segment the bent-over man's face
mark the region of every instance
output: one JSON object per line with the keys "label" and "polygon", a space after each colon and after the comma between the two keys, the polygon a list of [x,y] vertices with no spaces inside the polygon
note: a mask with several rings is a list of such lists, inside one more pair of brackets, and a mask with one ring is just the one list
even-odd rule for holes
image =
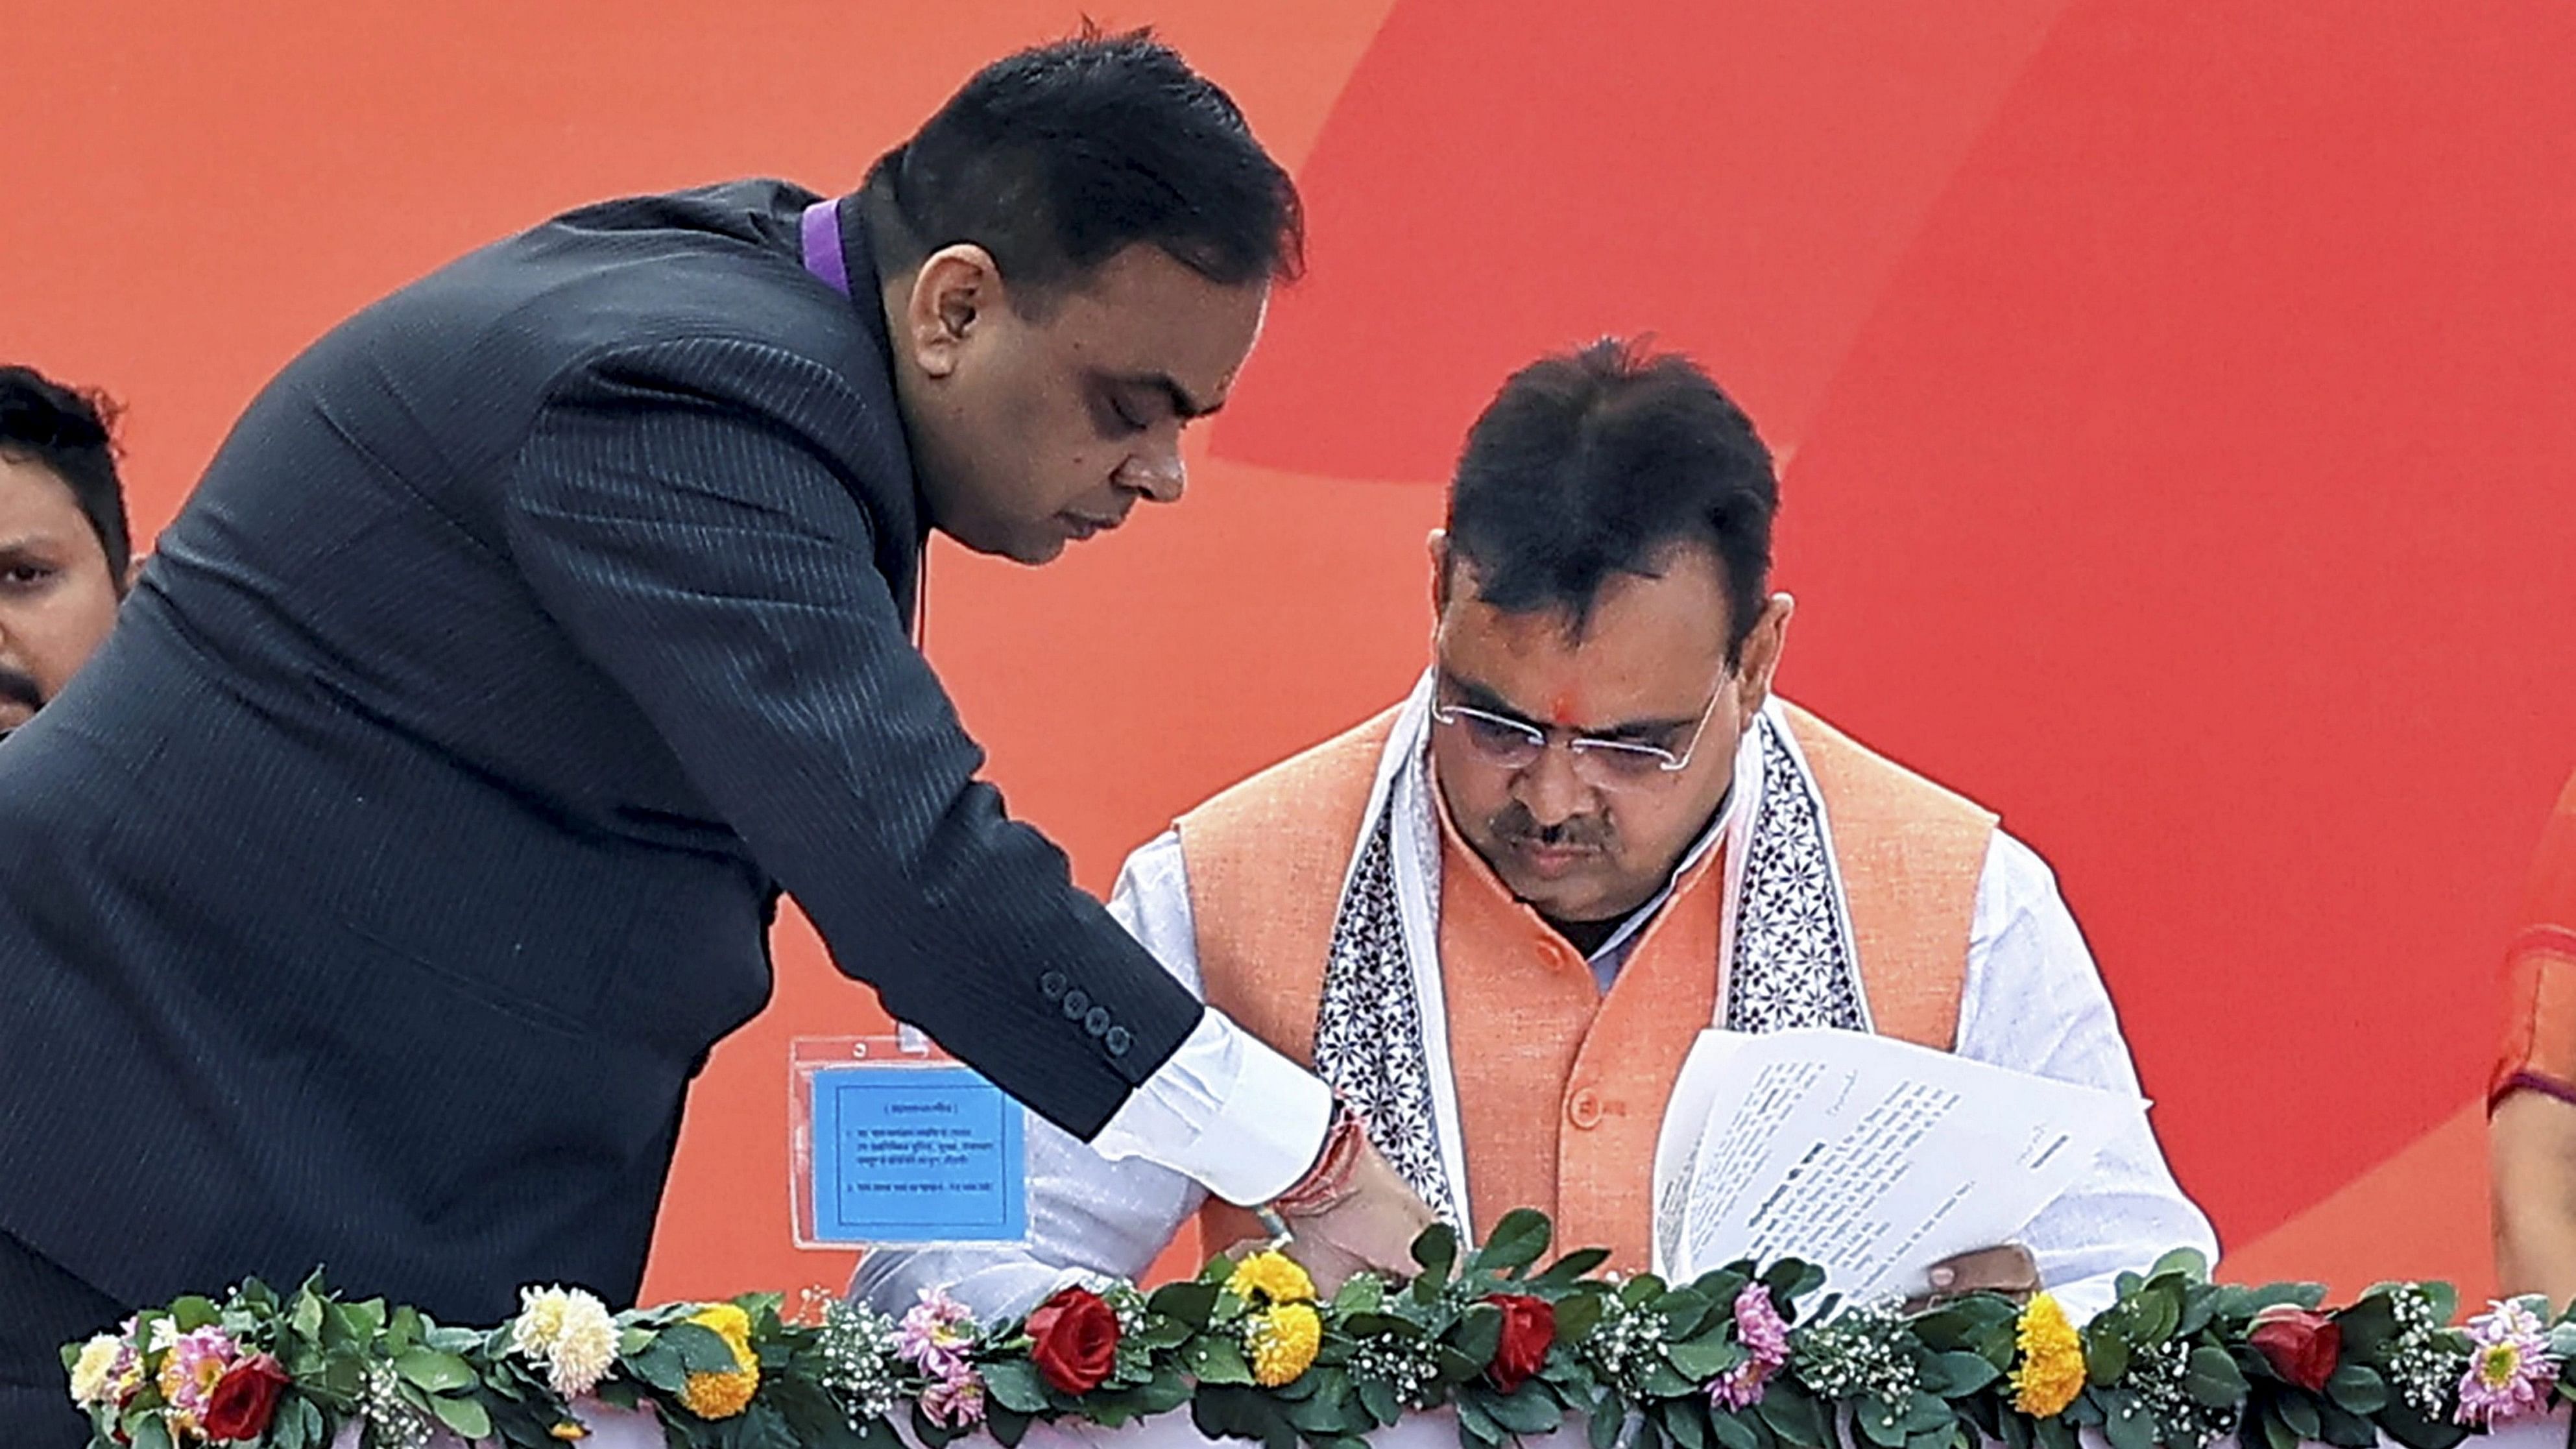
{"label": "bent-over man's face", "polygon": [[[1615,574],[1603,588],[1581,636],[1572,636],[1562,612],[1509,613],[1476,597],[1473,565],[1462,560],[1451,569],[1436,636],[1439,704],[1470,709],[1432,730],[1431,756],[1442,796],[1459,833],[1514,894],[1552,921],[1606,921],[1633,911],[1659,892],[1727,795],[1740,734],[1765,698],[1785,619],[1785,598],[1768,610],[1735,669],[1726,666],[1729,609],[1717,560],[1704,548],[1680,547],[1665,555],[1658,577]],[[1577,738],[1646,745],[1687,762],[1674,772],[1653,755],[1573,749]],[[1528,752],[1498,720],[1546,732],[1547,746],[1521,764],[1511,757]]]}
{"label": "bent-over man's face", "polygon": [[105,638],[113,623],[121,591],[97,535],[66,482],[44,465],[0,452],[0,731],[15,730],[59,692]]}
{"label": "bent-over man's face", "polygon": [[900,346],[911,349],[904,389],[917,466],[934,525],[971,549],[1035,565],[1053,560],[1067,545],[1118,527],[1139,502],[1177,502],[1185,485],[1180,436],[1186,424],[1221,407],[1259,331],[1268,295],[1267,282],[1226,285],[1207,280],[1154,246],[1138,243],[1115,255],[1031,313],[1016,305],[976,248],[952,248],[927,262],[915,284]]}

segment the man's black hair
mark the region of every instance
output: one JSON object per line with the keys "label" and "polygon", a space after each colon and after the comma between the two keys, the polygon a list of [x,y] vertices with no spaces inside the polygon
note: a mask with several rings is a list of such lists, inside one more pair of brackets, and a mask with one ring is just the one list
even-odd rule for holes
{"label": "man's black hair", "polygon": [[1745,413],[1691,360],[1635,341],[1604,339],[1575,352],[1546,357],[1509,377],[1469,432],[1450,492],[1447,526],[1452,561],[1472,565],[1476,598],[1510,613],[1557,612],[1579,637],[1605,583],[1618,574],[1653,576],[1676,544],[1705,547],[1720,564],[1729,607],[1728,661],[1735,663],[1767,599],[1778,486],[1771,457]]}
{"label": "man's black hair", "polygon": [[121,592],[131,549],[128,520],[111,429],[117,409],[102,395],[64,386],[25,366],[0,365],[0,457],[41,465],[63,480],[94,531]]}
{"label": "man's black hair", "polygon": [[1302,266],[1302,212],[1293,181],[1255,140],[1233,100],[1145,30],[1106,36],[1087,30],[1082,36],[1015,53],[981,70],[906,142],[878,159],[861,189],[881,266],[889,273],[910,270],[940,247],[969,242],[991,253],[1005,281],[1037,302],[1134,243],[1153,244],[1197,273],[1222,285],[1293,279]]}

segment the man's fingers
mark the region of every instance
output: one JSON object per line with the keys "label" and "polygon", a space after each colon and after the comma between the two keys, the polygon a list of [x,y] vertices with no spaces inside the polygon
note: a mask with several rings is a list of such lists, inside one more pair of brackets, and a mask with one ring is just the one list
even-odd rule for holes
{"label": "man's fingers", "polygon": [[2018,1245],[2002,1245],[1957,1255],[1934,1266],[1928,1275],[1931,1288],[1938,1295],[1955,1295],[1983,1291],[2026,1294],[2040,1287],[2035,1261],[2026,1249]]}

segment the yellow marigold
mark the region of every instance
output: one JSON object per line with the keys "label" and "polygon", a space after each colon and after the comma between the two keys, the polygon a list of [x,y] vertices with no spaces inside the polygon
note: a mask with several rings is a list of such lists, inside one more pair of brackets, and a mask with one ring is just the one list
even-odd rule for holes
{"label": "yellow marigold", "polygon": [[1275,1250],[1267,1250],[1250,1255],[1236,1267],[1228,1282],[1228,1288],[1248,1303],[1258,1306],[1309,1302],[1315,1298],[1315,1286],[1307,1271],[1285,1254]]}
{"label": "yellow marigold", "polygon": [[2018,1365],[2013,1376],[2016,1409],[2035,1417],[2053,1417],[2070,1406],[2085,1386],[2087,1371],[2081,1338],[2054,1297],[2044,1292],[2036,1294],[2021,1313],[2017,1331]]}
{"label": "yellow marigold", "polygon": [[1321,1344],[1321,1316],[1310,1302],[1280,1303],[1253,1318],[1247,1323],[1246,1340],[1255,1380],[1264,1387],[1279,1387],[1294,1381],[1313,1364]]}
{"label": "yellow marigold", "polygon": [[689,1317],[686,1321],[710,1329],[727,1344],[738,1367],[732,1372],[690,1373],[680,1397],[683,1405],[703,1419],[714,1420],[737,1416],[750,1404],[760,1379],[756,1356],[749,1345],[750,1322],[746,1314],[734,1304],[715,1304]]}

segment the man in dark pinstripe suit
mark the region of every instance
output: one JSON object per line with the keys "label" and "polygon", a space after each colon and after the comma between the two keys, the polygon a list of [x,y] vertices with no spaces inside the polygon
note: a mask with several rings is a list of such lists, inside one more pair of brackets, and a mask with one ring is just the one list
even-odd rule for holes
{"label": "man in dark pinstripe suit", "polygon": [[1200,1006],[1069,882],[1062,855],[974,779],[981,760],[908,633],[927,530],[1032,564],[1181,491],[1180,429],[1221,405],[1299,239],[1295,192],[1219,90],[1135,35],[1064,42],[997,62],[837,203],[773,181],[595,205],[465,258],[359,314],[288,365],[227,439],[88,670],[0,751],[0,1443],[78,1443],[53,1348],[145,1301],[311,1270],[459,1321],[500,1319],[523,1282],[580,1281],[618,1300],[635,1291],[688,1083],[712,1043],[760,1009],[771,984],[764,936],[781,889],[797,896],[846,972],[1043,1115],[1110,1152],[1159,1160],[1246,1204],[1285,1198],[1318,1243],[1395,1265],[1424,1214],[1308,1075]]}

